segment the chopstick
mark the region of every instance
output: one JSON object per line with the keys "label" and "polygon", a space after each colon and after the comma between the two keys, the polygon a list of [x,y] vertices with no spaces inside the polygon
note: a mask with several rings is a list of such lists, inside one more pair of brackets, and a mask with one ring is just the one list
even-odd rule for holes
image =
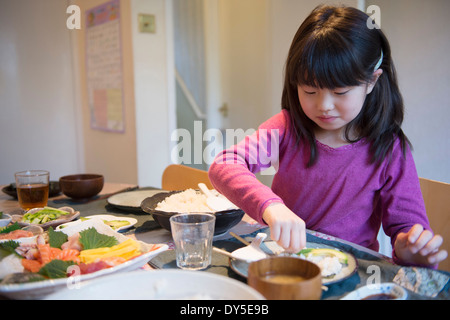
{"label": "chopstick", "polygon": [[246,245],[250,245],[250,242],[249,242],[233,232],[229,232],[229,234],[241,242]]}
{"label": "chopstick", "polygon": [[226,256],[233,259],[233,256],[227,251],[220,249],[216,247],[211,248],[214,249],[212,250],[218,253]]}

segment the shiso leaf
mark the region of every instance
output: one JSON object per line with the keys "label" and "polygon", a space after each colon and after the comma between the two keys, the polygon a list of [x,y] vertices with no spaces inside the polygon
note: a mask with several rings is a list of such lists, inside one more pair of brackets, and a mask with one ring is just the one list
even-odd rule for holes
{"label": "shiso leaf", "polygon": [[71,261],[53,260],[46,264],[40,269],[38,273],[48,278],[53,279],[62,278],[66,278],[68,273],[67,270],[69,266],[74,265],[75,265],[75,262]]}
{"label": "shiso leaf", "polygon": [[0,243],[0,260],[7,256],[11,254],[15,254],[19,256],[20,256],[15,250],[18,246],[19,248],[19,244],[18,242],[13,240],[8,240],[10,241],[5,241]]}
{"label": "shiso leaf", "polygon": [[54,231],[52,227],[49,227],[48,232],[49,239],[48,241],[51,247],[56,248],[61,248],[62,244],[63,244],[68,241],[68,237],[65,233],[57,231]]}
{"label": "shiso leaf", "polygon": [[79,240],[82,245],[84,250],[94,249],[106,247],[111,247],[119,243],[115,237],[106,235],[100,233],[94,228],[90,228],[80,232],[80,238]]}
{"label": "shiso leaf", "polygon": [[315,249],[310,248],[307,248],[303,249],[296,254],[299,255],[306,255],[310,253],[310,252],[314,250]]}
{"label": "shiso leaf", "polygon": [[3,228],[2,229],[1,227],[0,234],[6,234],[13,231],[17,230],[21,228],[17,222],[14,223],[14,224],[7,226]]}

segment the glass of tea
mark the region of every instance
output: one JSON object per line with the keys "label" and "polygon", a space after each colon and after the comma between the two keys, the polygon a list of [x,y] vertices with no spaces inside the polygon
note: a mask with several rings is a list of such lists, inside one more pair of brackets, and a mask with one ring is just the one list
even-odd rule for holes
{"label": "glass of tea", "polygon": [[29,170],[15,173],[16,188],[18,197],[19,204],[23,210],[29,210],[33,208],[45,207],[47,205],[49,190],[49,172],[42,170]]}

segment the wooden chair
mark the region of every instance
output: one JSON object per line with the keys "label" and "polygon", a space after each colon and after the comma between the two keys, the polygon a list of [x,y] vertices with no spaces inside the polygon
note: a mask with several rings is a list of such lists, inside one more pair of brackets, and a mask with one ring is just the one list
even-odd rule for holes
{"label": "wooden chair", "polygon": [[[424,199],[427,213],[431,227],[435,234],[439,234],[444,238],[444,242],[441,248],[447,250],[450,256],[450,184],[431,180],[423,178],[420,178],[421,189]],[[441,270],[450,271],[450,257],[446,257],[448,258],[439,264],[439,269]]]}
{"label": "wooden chair", "polygon": [[184,165],[173,164],[166,167],[162,175],[162,189],[167,191],[184,190],[189,188],[198,189],[198,183],[203,183],[210,189],[214,189],[209,179],[207,171],[189,167]]}

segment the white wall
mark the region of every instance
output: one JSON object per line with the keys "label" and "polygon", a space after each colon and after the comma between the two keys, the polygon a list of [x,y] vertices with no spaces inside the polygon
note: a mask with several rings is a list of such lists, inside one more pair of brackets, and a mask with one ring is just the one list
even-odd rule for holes
{"label": "white wall", "polygon": [[81,133],[77,131],[77,122],[78,116],[75,111],[75,101],[72,62],[72,55],[70,31],[66,27],[66,14],[67,2],[59,0],[33,1],[25,0],[0,0],[0,184],[8,184],[14,181],[14,172],[29,169],[45,169],[50,171],[51,179],[57,180],[60,176],[76,172],[83,169],[82,159],[78,151]]}
{"label": "white wall", "polygon": [[404,98],[406,113],[403,129],[413,144],[414,150],[413,154],[419,175],[423,177],[450,183],[450,69],[450,58],[448,53],[450,49],[450,25],[448,21],[448,15],[450,11],[450,0],[397,0],[393,1],[385,0],[369,0],[366,5],[372,4],[379,5],[381,12],[381,26],[390,41],[394,61],[398,74],[400,87]]}
{"label": "white wall", "polygon": [[[419,176],[439,181],[450,182],[450,126],[447,122],[450,118],[450,60],[448,54],[450,47],[450,41],[449,37],[450,27],[447,20],[447,16],[450,11],[450,1],[444,0],[431,0],[427,1],[415,0],[367,0],[366,5],[378,5],[381,13],[381,27],[387,36],[391,46],[394,62],[397,70],[400,88],[404,99],[406,113],[403,128],[405,133],[413,144],[413,155]],[[381,252],[389,256],[392,250],[389,240],[381,230],[379,237]]]}
{"label": "white wall", "polygon": [[[73,54],[77,46],[75,33],[84,31],[68,30],[66,26],[67,15],[66,10],[71,1],[57,0],[36,1],[32,0],[0,0],[0,144],[1,148],[0,167],[0,184],[8,184],[14,180],[13,172],[34,168],[51,170],[51,178],[56,179],[65,174],[83,172],[85,168],[80,88],[79,63]],[[160,186],[162,170],[168,165],[171,147],[170,134],[175,125],[173,70],[173,61],[170,6],[172,0],[131,0],[132,13],[125,21],[131,20],[132,25],[134,74],[136,109],[136,130],[138,183],[142,186]],[[156,14],[156,34],[142,34],[138,32],[137,19],[138,13]],[[106,165],[118,160],[109,158],[103,160]],[[99,1],[84,1],[83,5],[93,4]]]}

